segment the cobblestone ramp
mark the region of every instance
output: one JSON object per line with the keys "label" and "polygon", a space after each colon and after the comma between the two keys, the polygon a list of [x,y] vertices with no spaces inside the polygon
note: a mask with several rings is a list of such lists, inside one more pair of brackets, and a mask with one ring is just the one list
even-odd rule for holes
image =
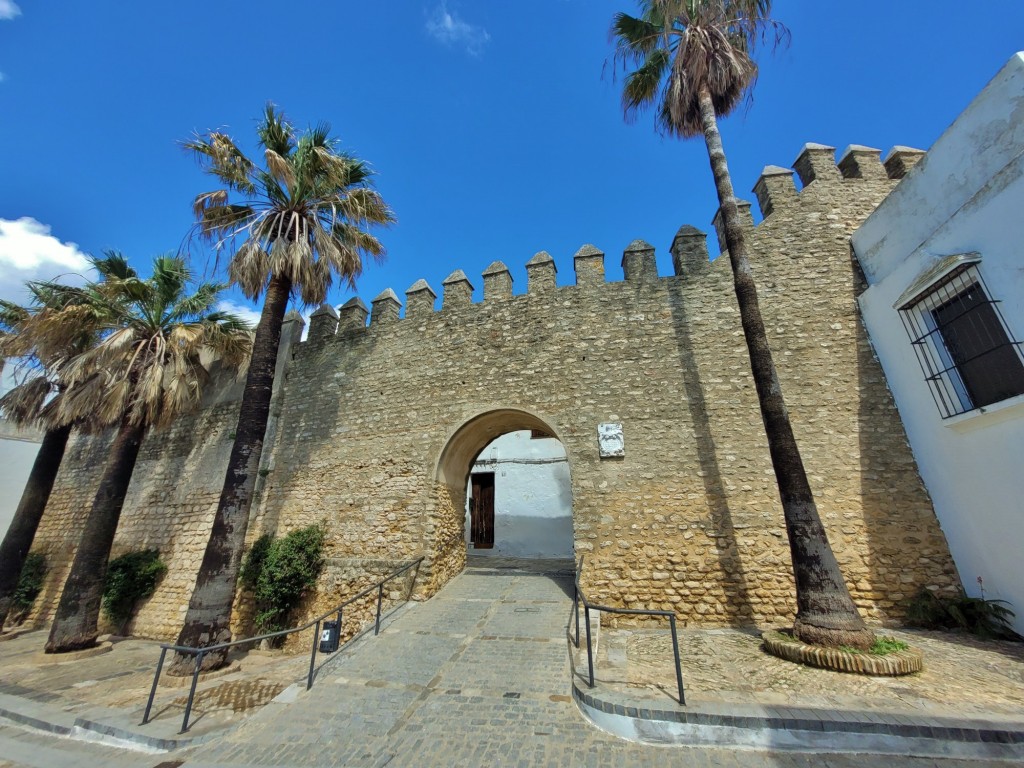
{"label": "cobblestone ramp", "polygon": [[[937,765],[936,761],[892,756],[829,755],[827,764],[817,755],[658,747],[628,742],[599,730],[583,719],[571,698],[570,665],[565,632],[571,605],[572,565],[519,567],[504,561],[472,560],[466,570],[429,601],[396,614],[379,636],[348,647],[321,670],[314,688],[287,705],[273,704],[220,741],[188,749],[186,767],[329,765],[361,767],[542,766],[612,768],[666,764],[702,766],[890,766],[901,768]],[[984,765],[951,760],[938,762],[943,766]]]}

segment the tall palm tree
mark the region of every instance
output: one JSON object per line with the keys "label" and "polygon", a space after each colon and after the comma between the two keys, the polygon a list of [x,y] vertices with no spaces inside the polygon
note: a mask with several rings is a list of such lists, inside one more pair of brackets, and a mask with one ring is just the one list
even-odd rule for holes
{"label": "tall palm tree", "polygon": [[873,639],[854,605],[822,525],[795,439],[767,339],[717,119],[728,115],[749,93],[758,71],[750,53],[761,40],[779,42],[786,30],[770,19],[772,0],[639,0],[640,15],[615,14],[611,31],[616,43],[615,63],[631,70],[625,78],[621,101],[627,118],[635,118],[639,112],[655,106],[657,127],[666,134],[686,138],[702,135],[706,143],[720,206],[743,330],[782,505],[794,569],[798,609],[793,632],[806,643],[868,647]]}
{"label": "tall palm tree", "polygon": [[[281,112],[269,103],[257,128],[258,145],[262,149],[265,168],[250,160],[227,134],[214,132],[185,143],[204,168],[227,188],[198,195],[193,206],[201,233],[219,245],[238,245],[228,266],[228,275],[251,300],[264,299],[222,493],[178,645],[195,647],[215,644],[230,638],[229,622],[266,427],[283,320],[290,297],[295,296],[306,306],[322,303],[336,276],[352,287],[367,256],[381,259],[385,248],[367,229],[373,225],[387,225],[395,221],[392,211],[370,184],[372,174],[366,163],[341,149],[324,122],[299,135]],[[202,665],[209,670],[225,664],[226,654],[207,654]],[[192,660],[178,655],[170,671],[184,674]],[[238,202],[230,201],[229,191],[238,194]]]}
{"label": "tall palm tree", "polygon": [[38,338],[60,339],[74,333],[82,323],[99,330],[99,341],[84,352],[57,361],[55,367],[65,387],[53,400],[48,419],[54,424],[84,423],[95,429],[105,425],[117,425],[107,461],[64,587],[45,648],[46,652],[68,652],[95,644],[106,564],[142,440],[150,427],[166,426],[178,415],[199,403],[208,372],[200,356],[213,355],[226,367],[240,367],[251,348],[251,333],[239,318],[213,309],[223,286],[207,282],[186,293],[191,275],[183,259],[172,257],[155,258],[151,278],[142,279],[120,254],[110,253],[92,262],[103,279],[80,289],[55,287],[68,298],[60,309],[42,312],[32,321]]}
{"label": "tall palm tree", "polygon": [[0,301],[0,360],[11,358],[23,361],[24,378],[0,399],[0,413],[14,424],[44,427],[44,435],[13,518],[0,546],[0,629],[5,623],[24,563],[32,544],[60,466],[73,425],[69,423],[46,427],[46,401],[61,388],[60,382],[49,367],[59,356],[84,351],[94,340],[93,329],[80,324],[77,334],[65,340],[67,345],[57,349],[48,349],[42,340],[33,338],[31,321],[34,315],[47,308],[54,309],[58,294],[47,289],[46,283],[28,283],[33,300],[30,307],[22,307],[8,301]]}

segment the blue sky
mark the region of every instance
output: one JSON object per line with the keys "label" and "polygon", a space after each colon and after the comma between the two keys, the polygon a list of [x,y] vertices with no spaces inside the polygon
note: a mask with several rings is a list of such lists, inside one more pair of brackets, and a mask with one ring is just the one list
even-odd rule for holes
{"label": "blue sky", "polygon": [[[216,186],[175,143],[195,132],[221,127],[251,148],[255,119],[268,99],[281,106],[297,126],[328,120],[345,147],[372,163],[378,187],[398,215],[398,225],[378,233],[390,252],[384,265],[368,265],[357,292],[366,303],[388,286],[400,294],[421,277],[440,295],[444,277],[462,268],[481,294],[480,272],[495,259],[511,267],[517,293],[526,291],[525,262],[540,249],[554,255],[562,284],[573,283],[572,254],[585,242],[605,250],[609,279],[621,279],[621,251],[634,237],[656,245],[662,274],[670,274],[667,248],[677,227],[687,222],[707,231],[716,206],[704,144],[660,138],[647,118],[628,126],[622,119],[606,30],[616,10],[635,11],[630,0],[446,0],[392,0],[388,3],[290,2],[215,3],[186,0],[171,3],[75,2],[0,1],[0,278],[0,296],[15,297],[17,282],[80,269],[81,254],[119,248],[144,270],[151,256],[181,248],[192,222],[190,204],[196,194]],[[897,143],[926,149],[1017,49],[1023,47],[1024,5],[1020,0],[985,0],[983,12],[948,0],[844,3],[815,0],[776,0],[775,16],[793,32],[790,47],[761,57],[762,71],[752,108],[723,122],[724,139],[738,193],[747,199],[763,165],[790,165],[805,142],[889,148]],[[191,255],[201,271],[209,256],[197,247]],[[338,288],[329,299],[336,306],[351,295]]]}

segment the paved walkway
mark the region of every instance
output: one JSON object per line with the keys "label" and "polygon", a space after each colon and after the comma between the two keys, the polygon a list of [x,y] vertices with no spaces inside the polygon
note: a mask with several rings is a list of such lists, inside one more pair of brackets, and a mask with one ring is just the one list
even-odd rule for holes
{"label": "paved walkway", "polygon": [[130,753],[0,725],[0,766],[169,766],[239,768],[262,765],[291,766],[334,765],[360,767],[500,766],[623,767],[659,765],[808,767],[890,766],[894,768],[1008,766],[1010,762],[927,759],[887,755],[832,755],[711,748],[674,748],[634,744],[601,731],[583,719],[573,699],[565,630],[570,611],[571,571],[550,572],[550,568],[507,569],[501,561],[476,561],[429,602],[397,610],[387,621],[379,637],[368,637],[342,650],[321,669],[312,691],[299,693],[299,686],[290,688],[229,732],[210,733],[210,741],[165,755]]}

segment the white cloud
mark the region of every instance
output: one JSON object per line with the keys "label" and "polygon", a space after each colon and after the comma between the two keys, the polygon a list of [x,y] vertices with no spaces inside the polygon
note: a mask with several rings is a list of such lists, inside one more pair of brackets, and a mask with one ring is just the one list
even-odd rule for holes
{"label": "white cloud", "polygon": [[490,35],[483,27],[470,24],[461,18],[455,13],[449,11],[446,2],[442,2],[433,11],[427,21],[426,28],[429,34],[436,40],[444,44],[464,46],[468,54],[475,56],[481,55],[484,47],[490,39]]}
{"label": "white cloud", "polygon": [[0,219],[0,298],[21,303],[28,302],[29,296],[24,287],[25,281],[59,279],[67,284],[78,285],[95,276],[86,254],[81,251],[75,243],[64,243],[50,234],[50,227],[29,217],[23,217],[16,220]]}
{"label": "white cloud", "polygon": [[216,306],[216,310],[233,314],[248,323],[254,328],[258,324],[260,317],[260,310],[254,308],[250,305],[242,304],[228,300],[221,300]]}
{"label": "white cloud", "polygon": [[0,20],[8,20],[13,19],[21,14],[21,11],[17,4],[11,0],[0,0]]}

